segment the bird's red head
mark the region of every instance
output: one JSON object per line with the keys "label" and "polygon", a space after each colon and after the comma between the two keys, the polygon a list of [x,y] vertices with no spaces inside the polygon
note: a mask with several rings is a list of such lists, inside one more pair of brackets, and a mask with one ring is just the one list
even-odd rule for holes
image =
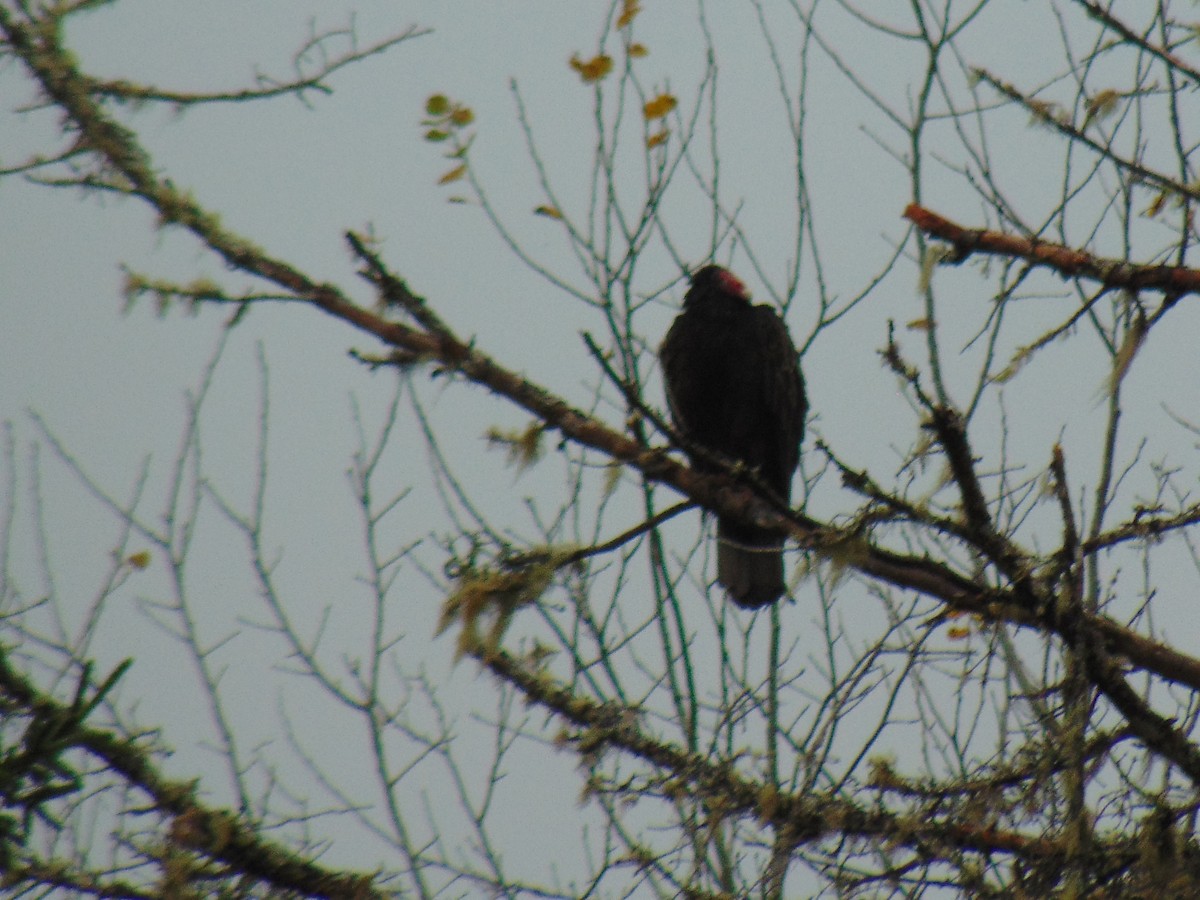
{"label": "bird's red head", "polygon": [[724,268],[719,268],[717,279],[722,290],[730,294],[744,298],[749,300],[749,294],[743,282],[732,273]]}
{"label": "bird's red head", "polygon": [[692,278],[692,285],[698,287],[707,287],[718,290],[723,293],[746,300],[750,300],[750,295],[742,281],[736,276],[725,268],[715,265],[708,265],[697,271]]}

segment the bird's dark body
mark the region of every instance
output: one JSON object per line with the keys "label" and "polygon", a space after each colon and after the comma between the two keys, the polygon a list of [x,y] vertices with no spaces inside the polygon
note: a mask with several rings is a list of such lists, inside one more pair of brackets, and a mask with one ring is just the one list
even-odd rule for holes
{"label": "bird's dark body", "polygon": [[[790,499],[791,479],[799,461],[807,403],[797,355],[784,322],[769,305],[752,305],[738,280],[719,266],[705,266],[694,275],[681,312],[669,330],[660,350],[669,405],[677,427],[690,442],[756,469],[764,482],[785,501]],[[759,607],[775,601],[784,593],[782,539],[776,534],[723,517],[718,518],[718,580],[740,606]],[[697,457],[692,464],[705,471],[714,468]]]}

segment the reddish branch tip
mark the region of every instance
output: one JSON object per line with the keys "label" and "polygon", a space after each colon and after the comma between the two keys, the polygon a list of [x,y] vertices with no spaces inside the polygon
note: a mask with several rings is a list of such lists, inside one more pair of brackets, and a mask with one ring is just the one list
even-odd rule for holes
{"label": "reddish branch tip", "polygon": [[964,237],[966,230],[941,216],[915,203],[910,203],[905,208],[902,216],[912,222],[920,230],[927,233],[952,242],[956,242]]}
{"label": "reddish branch tip", "polygon": [[903,215],[925,234],[951,244],[957,252],[951,262],[961,262],[973,253],[1027,260],[1030,264],[1052,269],[1064,278],[1085,278],[1099,283],[1110,289],[1124,289],[1134,291],[1151,290],[1160,291],[1167,295],[1165,309],[1186,294],[1200,294],[1200,269],[1188,267],[1137,263],[1124,258],[1106,258],[1086,251],[1040,239],[984,229],[967,229],[913,202],[905,208]]}

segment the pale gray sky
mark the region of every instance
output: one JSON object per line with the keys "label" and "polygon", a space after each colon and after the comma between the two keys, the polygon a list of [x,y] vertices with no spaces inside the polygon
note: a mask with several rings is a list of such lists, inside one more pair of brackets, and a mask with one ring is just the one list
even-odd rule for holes
{"label": "pale gray sky", "polygon": [[[426,96],[439,91],[471,105],[478,117],[472,164],[526,251],[573,285],[585,284],[554,221],[531,214],[542,198],[516,120],[510,79],[517,78],[543,155],[568,212],[583,212],[592,154],[591,93],[565,64],[572,53],[593,54],[606,6],[550,0],[504,4],[429,2],[123,2],[81,18],[68,34],[85,70],[180,90],[238,89],[258,71],[283,79],[305,34],[353,20],[362,44],[417,24],[432,32],[331,77],[334,94],[191,110],[149,109],[136,122],[158,168],[236,231],[315,276],[372,299],[354,277],[341,232],[373,227],[385,259],[454,326],[508,366],[586,406],[595,375],[578,332],[604,328],[598,314],[571,300],[515,259],[478,208],[445,202],[456,190],[435,183],[449,166],[418,126]],[[17,445],[19,550],[29,597],[44,592],[32,554],[30,465],[39,435],[31,409],[100,484],[124,499],[149,454],[147,516],[160,507],[185,418],[184,394],[214,350],[227,310],[157,316],[147,302],[122,316],[119,266],[183,282],[208,274],[234,290],[247,286],[179,231],[156,232],[143,205],[8,180],[0,181],[0,417],[12,420]],[[362,570],[360,532],[344,472],[355,446],[350,397],[363,408],[369,434],[378,426],[395,380],[389,372],[369,374],[346,350],[378,351],[369,340],[305,308],[267,305],[236,330],[217,373],[203,425],[205,467],[224,496],[243,503],[253,478],[259,404],[256,346],[261,341],[270,372],[271,473],[268,541],[281,549],[278,577],[304,630],[332,603],[331,640],[354,647],[368,625],[355,612],[354,576]],[[906,233],[900,214],[912,191],[903,171],[879,144],[904,152],[903,138],[815,47],[806,154],[828,290],[843,299],[863,289]],[[921,316],[915,264],[901,263],[899,272],[813,345],[804,360],[814,418],[810,426],[848,462],[889,476],[918,437],[913,415],[877,356],[891,318],[914,361],[923,362],[922,338],[903,324]],[[785,144],[776,83],[751,3],[710,3],[706,11],[719,57],[722,189],[745,203],[738,219],[769,275],[779,284],[794,245],[794,157]],[[176,776],[202,772],[212,755],[190,745],[210,727],[179,649],[139,606],[167,589],[158,562],[126,584],[91,652],[103,668],[135,655],[123,698],[136,699],[142,724],[164,724]],[[1021,420],[1005,451],[1031,478],[1062,439],[1082,486],[1092,481],[1105,368],[1100,354],[1079,352],[1085,339],[1046,351],[1004,394],[1007,415]],[[421,392],[449,457],[496,520],[527,526],[524,496],[558,497],[557,459],[519,478],[482,436],[489,425],[521,426],[527,418],[478,391],[424,382]],[[57,591],[80,626],[115,538],[112,519],[42,446],[41,493]],[[1153,337],[1154,366],[1135,367],[1125,389],[1148,396],[1127,414],[1131,435],[1149,435],[1148,459],[1184,446],[1165,409],[1196,412],[1193,311]],[[518,860],[530,845],[574,874],[577,780],[569,754],[521,755],[504,788],[533,810],[507,850]],[[1030,88],[1044,83],[1062,59],[1054,19],[1041,5],[999,2],[960,47],[972,60]],[[279,735],[278,706],[296,716],[304,697],[271,635],[245,627],[224,661],[245,702],[233,707],[247,745]],[[191,589],[212,606],[209,640],[263,617],[250,583],[230,560],[245,550],[210,508],[198,534]],[[695,6],[651,2],[636,26],[651,55],[641,63],[647,86],[669,87],[689,106],[704,61]],[[1059,142],[1013,110],[1010,135],[993,146],[995,168],[1016,206],[1037,223],[1060,192]],[[829,7],[824,33],[873,91],[901,111],[922,75],[919,51],[903,52]],[[441,594],[414,571],[405,590],[412,660],[463,709],[486,688],[473,664],[451,664],[452,639],[429,640]],[[420,436],[407,414],[385,468],[393,489],[413,485],[407,520],[386,537],[401,545],[439,515]],[[12,114],[30,96],[23,75],[11,62],[0,74],[0,165],[51,147],[54,113]],[[990,309],[987,283],[973,265],[939,273],[947,349],[957,352],[981,326]],[[939,166],[928,148],[926,204],[968,224],[983,213],[959,179]],[[1073,307],[1063,289],[1061,301],[1025,301],[998,357],[1033,339]],[[673,239],[694,260],[707,252],[708,217],[687,212],[697,196],[674,198]],[[647,340],[656,345],[682,292],[676,290],[642,316]],[[382,862],[377,845],[336,846],[326,862],[369,867]],[[307,737],[328,762],[348,751],[342,722]],[[828,478],[812,509],[826,518],[856,507]],[[945,358],[951,394],[978,370],[979,351]],[[779,5],[771,32],[793,62],[800,31]],[[645,262],[648,290],[674,272],[668,255],[653,249]],[[789,315],[793,335],[804,341],[814,324],[802,290]],[[816,611],[803,603],[791,615],[802,650]],[[740,254],[732,263],[760,299],[771,294]],[[538,798],[547,770],[561,776],[561,803]],[[1000,411],[993,407],[980,434],[996,438]],[[947,163],[964,162],[945,123]],[[901,23],[909,4],[877,4]],[[633,500],[610,528],[637,521]],[[978,449],[996,463],[999,444]]]}

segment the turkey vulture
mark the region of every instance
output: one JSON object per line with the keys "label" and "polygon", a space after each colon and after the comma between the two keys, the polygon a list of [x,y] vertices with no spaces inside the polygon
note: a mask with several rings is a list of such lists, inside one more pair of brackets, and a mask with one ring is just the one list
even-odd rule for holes
{"label": "turkey vulture", "polygon": [[[693,275],[680,315],[675,319],[660,348],[668,404],[677,429],[694,445],[749,465],[780,498],[789,501],[793,473],[798,465],[807,404],[797,353],[782,318],[768,305],[752,305],[743,284],[732,273],[716,265],[706,265]],[[718,517],[717,579],[740,607],[758,608],[776,601],[785,591],[782,536],[724,517]],[[711,462],[692,457],[693,466],[703,471],[719,471]]]}

